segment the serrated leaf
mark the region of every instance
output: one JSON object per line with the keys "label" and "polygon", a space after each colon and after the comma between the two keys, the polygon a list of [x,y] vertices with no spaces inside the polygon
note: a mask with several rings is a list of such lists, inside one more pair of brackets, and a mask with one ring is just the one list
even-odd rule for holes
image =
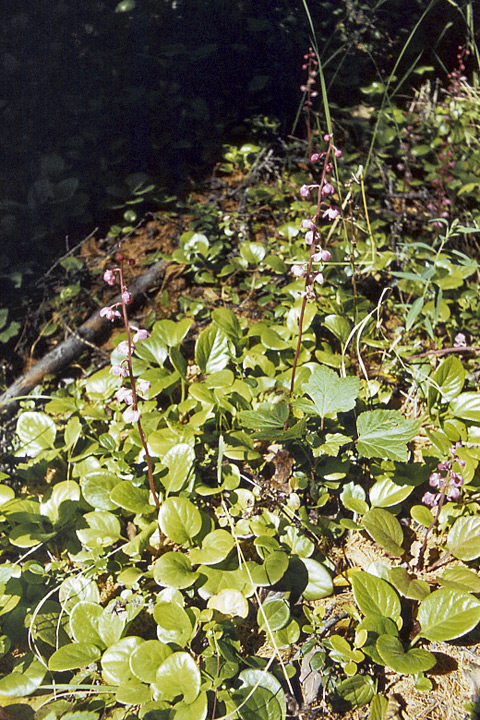
{"label": "serrated leaf", "polygon": [[408,452],[407,443],[414,438],[418,431],[419,425],[416,420],[406,420],[401,413],[395,410],[376,410],[365,412],[359,415],[357,422],[358,439],[357,446],[358,452],[366,458],[377,457],[406,462],[408,458]]}
{"label": "serrated leaf", "polygon": [[395,556],[402,556],[404,551],[402,547],[403,537],[403,532],[399,521],[389,512],[380,508],[373,508],[366,513],[362,520],[362,523],[371,537],[377,542],[389,553]]}
{"label": "serrated leaf", "polygon": [[447,541],[447,547],[454,557],[464,561],[469,561],[480,557],[480,517],[472,516],[467,517],[461,517],[457,518],[448,534]]}
{"label": "serrated leaf", "polygon": [[421,627],[420,635],[432,641],[445,642],[462,636],[474,628],[480,620],[480,602],[467,593],[447,588],[443,588],[435,591],[425,598],[420,605],[417,618]]}
{"label": "serrated leaf", "polygon": [[315,367],[308,381],[303,386],[303,391],[307,393],[313,400],[318,415],[323,418],[330,414],[335,414],[339,412],[346,412],[353,409],[361,388],[361,383],[359,379],[355,377],[341,378],[332,370],[323,365]]}
{"label": "serrated leaf", "polygon": [[436,659],[434,655],[426,650],[415,648],[405,651],[399,638],[391,635],[382,635],[377,639],[376,646],[377,650],[384,663],[396,672],[403,674],[414,674],[427,671],[433,667],[436,663]]}
{"label": "serrated leaf", "polygon": [[389,583],[373,575],[364,571],[358,571],[353,574],[351,579],[355,600],[362,613],[367,616],[372,615],[378,615],[393,619],[395,622],[400,615],[401,607],[399,596]]}

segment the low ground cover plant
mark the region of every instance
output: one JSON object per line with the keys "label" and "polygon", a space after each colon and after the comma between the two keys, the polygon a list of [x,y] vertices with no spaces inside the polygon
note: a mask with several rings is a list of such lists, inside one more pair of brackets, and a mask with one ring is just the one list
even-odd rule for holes
{"label": "low ground cover plant", "polygon": [[[387,673],[410,676],[417,691],[435,689],[436,643],[477,642],[480,618],[479,529],[480,393],[477,389],[478,261],[471,249],[478,229],[471,194],[477,149],[470,132],[479,95],[464,79],[454,80],[439,106],[424,118],[417,103],[405,116],[391,107],[382,112],[371,146],[369,171],[328,117],[323,128],[311,106],[317,76],[315,51],[305,56],[307,143],[294,142],[277,158],[258,142],[227,149],[217,173],[226,186],[240,176],[241,203],[228,209],[219,201],[194,205],[171,261],[191,282],[173,317],[157,318],[154,310],[141,318],[131,307],[130,280],[138,268],[126,245],[96,275],[103,278],[103,296],[120,291],[121,301],[100,303],[99,312],[118,329],[108,364],[52,390],[47,387],[23,401],[16,423],[16,472],[2,474],[0,510],[4,529],[0,538],[0,648],[4,662],[0,694],[13,699],[35,696],[38,718],[220,718],[281,720],[317,709],[336,718],[368,704],[371,718],[387,717]],[[348,551],[359,538],[375,550],[375,560],[354,562]],[[398,166],[413,133],[419,136],[409,145],[408,166]],[[462,129],[470,144],[454,140]],[[385,149],[393,127],[391,156]]]}

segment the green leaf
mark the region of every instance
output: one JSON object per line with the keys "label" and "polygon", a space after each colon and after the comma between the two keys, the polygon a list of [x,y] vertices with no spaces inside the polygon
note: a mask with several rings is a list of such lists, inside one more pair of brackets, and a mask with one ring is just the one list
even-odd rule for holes
{"label": "green leaf", "polygon": [[118,686],[134,678],[129,662],[131,657],[135,651],[145,641],[141,638],[136,636],[129,636],[121,640],[107,649],[103,655],[101,661],[103,679],[108,684]]}
{"label": "green leaf", "polygon": [[40,686],[46,673],[46,667],[29,653],[15,668],[13,672],[0,678],[0,695],[15,698],[23,697],[31,694],[37,690]]}
{"label": "green leaf", "polygon": [[447,588],[443,588],[435,591],[425,598],[420,605],[417,618],[421,627],[420,635],[432,641],[448,641],[464,635],[474,628],[480,620],[480,602],[467,593]]}
{"label": "green leaf", "polygon": [[427,671],[433,667],[436,663],[436,659],[434,655],[426,650],[414,648],[406,652],[399,638],[391,635],[381,635],[377,640],[376,647],[384,663],[396,672],[403,674],[414,674]]}
{"label": "green leaf", "polygon": [[116,516],[109,512],[100,510],[97,510],[83,515],[83,520],[88,524],[88,528],[77,529],[76,534],[82,544],[89,548],[94,548],[107,547],[112,545],[120,538],[121,532],[120,523]]}
{"label": "green leaf", "polygon": [[480,517],[472,516],[467,517],[459,517],[454,523],[447,537],[447,547],[452,554],[457,558],[464,561],[468,561],[476,559],[480,556]]}
{"label": "green leaf", "polygon": [[427,582],[416,578],[412,578],[405,567],[396,567],[388,569],[388,579],[403,596],[411,599],[422,600],[430,593],[430,587]]}
{"label": "green leaf", "polygon": [[369,720],[386,720],[387,715],[388,701],[386,697],[376,694],[372,699],[370,704],[369,713]]}
{"label": "green leaf", "polygon": [[334,694],[335,704],[344,709],[352,709],[356,707],[360,707],[368,703],[372,699],[374,692],[374,687],[373,680],[370,676],[356,675],[336,684]]}
{"label": "green leaf", "polygon": [[174,643],[179,646],[184,647],[191,638],[193,626],[190,618],[184,608],[177,604],[164,601],[160,601],[155,605],[154,612],[154,618],[157,624],[157,635],[159,640],[164,643]]}
{"label": "green leaf", "polygon": [[376,410],[365,412],[359,415],[357,422],[358,438],[357,449],[361,455],[368,458],[376,457],[407,462],[409,454],[407,444],[417,434],[419,425],[416,420],[405,420],[401,413],[395,410]]}
{"label": "green leaf", "polygon": [[187,483],[191,475],[195,458],[195,454],[193,448],[189,445],[185,443],[180,443],[169,450],[162,459],[162,464],[168,467],[168,472],[166,476],[161,477],[161,481],[168,493],[180,491]]}
{"label": "green leaf", "polygon": [[70,614],[70,629],[74,639],[77,643],[92,644],[104,649],[106,646],[101,637],[99,631],[99,622],[103,612],[101,605],[89,602],[81,601],[75,605]]}
{"label": "green leaf", "polygon": [[351,323],[345,316],[339,315],[327,315],[324,319],[324,326],[337,337],[342,343],[346,342],[350,334],[352,328]]}
{"label": "green leaf", "polygon": [[190,560],[194,563],[207,565],[216,564],[222,561],[227,557],[234,546],[235,542],[233,536],[225,530],[221,529],[217,529],[206,535],[202,542],[201,548],[195,548],[190,551]]}
{"label": "green leaf", "polygon": [[28,411],[21,414],[17,421],[16,432],[21,443],[21,454],[34,458],[42,451],[53,448],[56,436],[56,426],[54,420],[49,416],[42,412],[32,412]]}
{"label": "green leaf", "polygon": [[151,509],[149,502],[149,494],[148,490],[134,486],[130,481],[126,480],[116,484],[110,494],[110,499],[114,505],[114,507],[119,506],[131,513],[140,514],[143,512],[146,513]]}
{"label": "green leaf", "polygon": [[[116,699],[120,704],[141,706],[148,702],[152,699],[152,694],[149,686],[132,679],[125,680],[116,692]],[[76,720],[76,718],[71,719]]]}
{"label": "green leaf", "polygon": [[130,658],[130,669],[134,676],[143,682],[150,684],[155,681],[157,670],[167,657],[172,654],[171,648],[167,645],[157,640],[147,640],[138,646],[134,651]]}
{"label": "green leaf", "polygon": [[[279,681],[270,673],[263,670],[251,669],[246,669],[241,672],[238,677],[242,684],[242,689],[252,691],[253,688],[261,688],[269,692],[272,699],[277,701],[280,711],[280,716],[283,720],[286,716],[286,701],[283,689]],[[276,713],[276,707],[272,702],[267,700],[267,717],[270,718],[272,712]],[[272,710],[269,710],[268,705],[272,704]]]}
{"label": "green leaf", "polygon": [[289,562],[288,555],[282,551],[275,551],[268,554],[265,559],[263,565],[257,565],[251,572],[253,582],[258,586],[268,587],[277,583],[284,575],[288,568]]}
{"label": "green leaf", "polygon": [[81,601],[89,601],[93,603],[100,603],[100,593],[97,585],[92,579],[88,579],[83,575],[79,574],[66,578],[62,583],[59,590],[59,597],[62,607],[67,613],[71,613],[74,606]]}
{"label": "green leaf", "polygon": [[186,498],[180,497],[171,497],[164,501],[161,507],[159,515],[159,521],[162,531],[169,539],[178,544],[183,544],[187,542],[200,532],[202,525],[202,519],[200,513],[192,502]]}
{"label": "green leaf", "polygon": [[373,508],[366,513],[362,520],[362,523],[371,537],[377,542],[389,553],[394,556],[402,556],[404,552],[402,547],[403,539],[403,532],[399,521],[389,512],[380,508]]}
{"label": "green leaf", "polygon": [[183,589],[192,585],[198,577],[198,572],[194,572],[189,558],[182,553],[170,551],[166,553],[156,560],[153,566],[153,576],[155,581],[161,586],[172,587],[179,589]]}
{"label": "green leaf", "polygon": [[175,704],[175,720],[206,720],[208,709],[207,693],[202,691],[193,703],[180,702]]}
{"label": "green leaf", "polygon": [[475,423],[480,423],[480,393],[472,392],[464,392],[459,395],[450,402],[449,407],[450,412],[456,417]]}
{"label": "green leaf", "polygon": [[155,692],[159,694],[159,699],[166,701],[173,701],[177,696],[181,695],[187,704],[192,704],[199,695],[201,680],[200,672],[193,658],[187,652],[175,652],[167,658],[157,670],[155,681],[152,686]]}
{"label": "green leaf", "polygon": [[270,629],[268,630],[274,631],[279,630],[287,625],[290,618],[290,610],[287,602],[281,599],[274,599],[263,603],[257,612],[257,622],[259,627],[263,630]]}
{"label": "green leaf", "polygon": [[376,642],[379,636],[388,634],[389,635],[398,636],[398,628],[395,622],[389,618],[374,614],[364,617],[357,627],[357,634],[363,630],[367,630],[367,638],[365,642],[362,646],[362,651],[372,659],[376,664],[382,664],[382,660],[376,648]]}
{"label": "green leaf", "polygon": [[370,615],[378,615],[393,619],[395,622],[400,615],[401,609],[400,600],[396,592],[389,583],[373,575],[364,571],[358,571],[353,574],[351,579],[355,600],[362,613],[367,616]]}
{"label": "green leaf", "polygon": [[443,360],[431,377],[432,382],[428,386],[428,406],[430,410],[440,397],[442,403],[449,402],[458,396],[463,387],[465,379],[465,370],[461,361],[453,355]]}
{"label": "green leaf", "polygon": [[239,414],[239,418],[242,425],[247,428],[257,430],[266,429],[270,429],[275,431],[279,430],[283,430],[284,425],[289,415],[288,404],[281,402],[272,404],[263,403],[257,410],[251,411],[243,411]]}
{"label": "green leaf", "polygon": [[162,367],[168,355],[168,350],[167,345],[160,333],[155,331],[155,327],[152,333],[148,338],[136,344],[135,349],[135,355],[152,365]]}
{"label": "green leaf", "polygon": [[238,318],[232,310],[225,308],[217,308],[212,313],[212,320],[234,343],[239,341],[242,336],[242,330]]}
{"label": "green leaf", "polygon": [[63,646],[54,652],[50,658],[48,664],[49,670],[54,671],[62,671],[75,669],[85,667],[91,663],[97,661],[101,656],[101,651],[95,644],[81,642],[79,643],[73,643]]}
{"label": "green leaf", "polygon": [[365,500],[365,491],[360,485],[353,482],[344,485],[340,496],[343,504],[346,509],[359,514],[363,514],[367,512],[368,508],[368,505]]}
{"label": "green leaf", "polygon": [[240,591],[232,589],[225,589],[216,594],[211,596],[207,602],[207,607],[217,610],[223,614],[245,618],[248,616],[249,609],[248,602],[244,596]]}
{"label": "green leaf", "polygon": [[303,564],[307,571],[308,575],[308,580],[307,587],[303,590],[302,594],[305,600],[311,601],[327,597],[333,594],[333,583],[332,578],[328,570],[319,562],[311,558],[299,558],[299,561]]}
{"label": "green leaf", "polygon": [[405,327],[407,332],[410,330],[421,311],[423,307],[424,303],[424,298],[419,296],[413,303],[407,315]]}
{"label": "green leaf", "polygon": [[322,365],[315,367],[307,383],[303,384],[303,391],[307,393],[312,399],[315,405],[318,415],[322,418],[330,414],[334,414],[340,412],[346,412],[353,409],[361,388],[361,382],[357,377],[339,378],[335,371],[334,371]]}
{"label": "green leaf", "polygon": [[195,361],[203,374],[216,372],[224,369],[228,364],[230,357],[228,339],[224,332],[219,327],[211,326],[202,331],[197,340],[195,348]]}
{"label": "green leaf", "polygon": [[100,470],[87,473],[81,478],[82,493],[86,501],[93,507],[100,510],[104,510],[108,511],[115,510],[117,506],[110,498],[111,491],[118,483],[118,476],[111,472],[104,470]]}

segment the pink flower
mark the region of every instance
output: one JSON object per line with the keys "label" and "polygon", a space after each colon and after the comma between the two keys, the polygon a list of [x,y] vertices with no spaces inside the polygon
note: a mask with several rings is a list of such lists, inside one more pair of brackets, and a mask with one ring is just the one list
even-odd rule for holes
{"label": "pink flower", "polygon": [[133,405],[133,393],[131,389],[122,387],[117,390],[115,394],[116,399],[120,402],[124,402],[128,405]]}
{"label": "pink flower", "polygon": [[459,499],[460,495],[460,489],[457,487],[450,487],[447,492],[447,499],[450,500],[455,500]]}
{"label": "pink flower", "polygon": [[123,355],[124,357],[128,357],[130,349],[129,342],[126,340],[119,343],[116,348],[119,354]]}
{"label": "pink flower", "polygon": [[137,382],[136,387],[139,394],[143,396],[151,387],[151,383],[148,381],[143,379],[139,379]]}
{"label": "pink flower", "polygon": [[125,288],[124,288],[121,295],[122,299],[122,301],[126,304],[130,304],[132,301],[132,294]]}
{"label": "pink flower", "polygon": [[299,265],[293,265],[291,269],[292,274],[297,278],[302,277],[305,275],[305,270],[303,266]]}
{"label": "pink flower", "polygon": [[335,156],[337,159],[341,158],[343,153],[342,152],[341,150],[335,147],[334,152]]}
{"label": "pink flower", "polygon": [[422,501],[425,505],[433,507],[433,506],[437,504],[438,501],[440,496],[438,494],[434,494],[429,492],[427,492],[422,496]]}
{"label": "pink flower", "polygon": [[340,213],[339,209],[334,207],[330,207],[322,214],[322,218],[327,218],[331,220],[334,220]]}
{"label": "pink flower", "polygon": [[120,312],[116,309],[116,305],[112,306],[109,306],[102,308],[99,312],[100,317],[104,317],[108,319],[113,321],[116,317],[121,317],[121,316]]}
{"label": "pink flower", "polygon": [[110,369],[110,373],[115,376],[129,377],[128,376],[129,372],[127,367],[123,365],[119,364],[114,364]]}
{"label": "pink flower", "polygon": [[140,417],[140,413],[138,410],[134,410],[131,406],[123,412],[122,416],[124,421],[128,423],[134,423],[138,421]]}
{"label": "pink flower", "polygon": [[312,273],[314,282],[319,283],[317,284],[323,285],[324,281],[324,277],[322,273],[318,272],[319,273]]}
{"label": "pink flower", "polygon": [[320,249],[320,250],[317,254],[317,256],[321,256],[318,259],[323,262],[328,262],[331,258],[331,254],[328,250]]}
{"label": "pink flower", "polygon": [[320,158],[320,154],[317,153],[313,153],[310,158],[311,162],[315,163],[316,161],[317,163]]}
{"label": "pink flower", "polygon": [[114,270],[108,269],[104,272],[103,279],[107,284],[111,286],[115,285],[116,279]]}
{"label": "pink flower", "polygon": [[305,185],[302,185],[300,189],[300,193],[301,197],[305,198],[309,198],[310,194],[310,189],[308,185],[304,184]]}
{"label": "pink flower", "polygon": [[150,337],[150,333],[146,330],[144,329],[140,329],[134,334],[133,338],[133,342],[135,343],[141,340],[143,340],[149,337]]}
{"label": "pink flower", "polygon": [[313,221],[309,219],[306,219],[302,220],[301,225],[302,229],[310,230],[314,230],[315,229],[315,225]]}
{"label": "pink flower", "polygon": [[438,472],[434,472],[430,475],[429,480],[429,485],[432,487],[438,488],[439,487],[443,487],[444,481],[444,479],[442,475]]}
{"label": "pink flower", "polygon": [[329,183],[327,181],[323,187],[321,193],[323,197],[325,197],[331,194],[334,194],[335,190],[333,186]]}
{"label": "pink flower", "polygon": [[329,134],[325,134],[323,137],[323,138],[325,142],[329,142],[331,138],[331,135]]}
{"label": "pink flower", "polygon": [[454,344],[453,347],[458,348],[462,348],[467,347],[467,344],[466,337],[463,333],[459,333],[455,336],[454,340]]}
{"label": "pink flower", "polygon": [[313,231],[308,231],[305,236],[305,241],[307,245],[311,245],[313,243],[315,235],[315,232]]}

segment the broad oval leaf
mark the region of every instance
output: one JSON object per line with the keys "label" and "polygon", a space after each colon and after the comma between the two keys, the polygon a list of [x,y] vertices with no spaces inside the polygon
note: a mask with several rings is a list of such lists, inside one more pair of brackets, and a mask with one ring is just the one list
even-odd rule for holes
{"label": "broad oval leaf", "polygon": [[195,454],[193,448],[189,445],[185,443],[180,443],[168,451],[162,460],[163,465],[168,466],[168,472],[166,476],[161,477],[161,481],[168,493],[180,491],[187,483],[191,475],[195,458]]}
{"label": "broad oval leaf", "polygon": [[21,414],[17,421],[16,432],[20,440],[22,454],[33,458],[43,450],[49,449],[53,448],[56,436],[56,426],[54,420],[49,416],[42,412],[27,411]]}
{"label": "broad oval leaf", "polygon": [[102,673],[105,682],[112,685],[118,686],[134,677],[129,664],[130,658],[135,651],[141,644],[145,642],[142,638],[135,636],[129,636],[121,640],[107,649],[101,659]]}
{"label": "broad oval leaf", "polygon": [[149,492],[145,489],[134,486],[130,481],[124,480],[116,484],[110,494],[110,498],[114,507],[119,506],[131,513],[140,514],[143,512],[147,512],[152,508],[149,504]]}
{"label": "broad oval leaf", "polygon": [[194,572],[189,558],[181,552],[169,551],[156,560],[153,566],[153,576],[155,581],[162,586],[184,589],[192,585],[198,577],[198,572]]}
{"label": "broad oval leaf", "polygon": [[100,593],[97,585],[92,579],[88,579],[83,575],[79,574],[75,576],[69,577],[62,582],[59,591],[59,597],[62,607],[67,613],[71,613],[74,606],[81,601],[89,601],[93,603],[100,603]]}
{"label": "broad oval leaf", "polygon": [[378,615],[393,619],[395,621],[400,617],[401,607],[399,596],[389,583],[373,575],[364,571],[358,571],[353,574],[351,579],[356,602],[361,611],[365,616],[372,615]]}
{"label": "broad oval leaf", "polygon": [[202,331],[197,340],[195,348],[195,361],[203,373],[208,374],[222,370],[227,366],[230,358],[228,338],[220,328],[215,326],[210,326]]}
{"label": "broad oval leaf", "polygon": [[178,604],[164,601],[159,601],[155,606],[153,615],[157,625],[157,635],[159,640],[164,643],[174,643],[181,647],[185,646],[190,639],[192,634],[193,626],[189,616],[185,610]]}
{"label": "broad oval leaf", "polygon": [[107,547],[112,545],[120,538],[121,530],[120,523],[117,517],[108,511],[96,510],[96,511],[88,513],[83,516],[83,520],[88,524],[88,528],[77,529],[76,533],[79,539],[86,547],[94,549],[94,548]]}
{"label": "broad oval leaf", "polygon": [[172,654],[171,648],[167,645],[157,640],[147,640],[138,646],[130,657],[130,669],[135,676],[137,678],[143,682],[151,684],[155,681],[156,674],[159,667],[168,656]]}
{"label": "broad oval leaf", "polygon": [[166,499],[161,507],[159,515],[159,521],[162,531],[169,539],[178,544],[183,544],[187,542],[200,532],[202,525],[202,518],[200,513],[193,503],[186,498],[180,497],[172,497]]}
{"label": "broad oval leaf", "polygon": [[480,393],[472,392],[464,392],[459,395],[450,402],[449,409],[454,416],[471,422],[480,423]]}
{"label": "broad oval leaf", "polygon": [[311,558],[299,558],[299,560],[306,568],[308,575],[308,581],[307,586],[302,593],[304,599],[310,601],[320,599],[332,595],[333,591],[333,580],[328,570],[319,562]]}
{"label": "broad oval leaf", "polygon": [[436,663],[436,659],[433,654],[425,650],[417,648],[413,648],[406,653],[399,638],[392,635],[382,635],[377,639],[376,648],[380,656],[386,665],[396,672],[403,674],[413,674],[425,672],[433,667]]}
{"label": "broad oval leaf", "polygon": [[242,689],[251,690],[258,687],[268,691],[279,705],[281,717],[284,719],[286,715],[286,701],[284,692],[279,680],[270,673],[264,670],[250,669],[245,669],[239,675],[239,679],[242,683]]}
{"label": "broad oval leaf", "polygon": [[174,700],[178,695],[182,695],[184,700],[188,704],[192,704],[199,694],[201,680],[200,671],[193,658],[187,652],[176,652],[169,656],[157,670],[155,681],[152,686],[159,699],[164,700]]}
{"label": "broad oval leaf", "polygon": [[35,658],[33,661],[31,655],[28,655],[13,672],[0,678],[0,695],[17,698],[26,696],[31,694],[37,690],[41,684],[45,675],[46,671],[45,665]]}
{"label": "broad oval leaf", "polygon": [[103,609],[101,605],[96,603],[81,601],[75,605],[70,614],[70,627],[74,640],[78,643],[82,643],[93,644],[103,649],[105,645],[100,635],[98,628],[100,619],[103,613]]}
{"label": "broad oval leaf", "polygon": [[389,553],[395,556],[399,556],[403,555],[404,551],[402,547],[403,537],[403,532],[399,521],[389,512],[380,508],[373,508],[366,513],[362,520],[362,523],[371,537],[377,542]]}
{"label": "broad oval leaf", "polygon": [[282,599],[273,599],[262,604],[259,608],[257,614],[257,622],[259,627],[263,630],[277,631],[286,626],[290,618],[290,610],[287,602]]}
{"label": "broad oval leaf", "polygon": [[216,564],[222,561],[227,557],[234,546],[235,542],[233,536],[225,530],[221,529],[217,529],[208,534],[203,540],[201,548],[195,548],[190,551],[190,560],[194,563],[207,565]]}
{"label": "broad oval leaf", "polygon": [[81,479],[82,494],[87,502],[94,508],[108,511],[115,510],[117,506],[110,498],[111,492],[118,483],[118,476],[111,472],[104,470],[100,470],[87,473]]}
{"label": "broad oval leaf", "polygon": [[240,591],[233,589],[224,589],[217,594],[210,597],[207,602],[207,607],[217,610],[225,615],[237,616],[245,618],[248,616],[249,607],[248,606],[248,602],[244,596]]}
{"label": "broad oval leaf", "polygon": [[469,561],[480,557],[480,517],[474,516],[468,517],[460,517],[456,520],[447,537],[447,547],[454,557],[464,561]]}
{"label": "broad oval leaf", "polygon": [[91,663],[97,661],[101,656],[101,651],[95,644],[81,642],[79,643],[73,643],[63,646],[54,652],[50,658],[48,664],[49,670],[54,671],[63,671],[76,669],[85,667]]}
{"label": "broad oval leaf", "polygon": [[474,628],[480,620],[480,602],[469,594],[449,588],[443,588],[435,591],[425,598],[420,605],[417,618],[421,626],[420,635],[432,641],[448,641],[462,636]]}

